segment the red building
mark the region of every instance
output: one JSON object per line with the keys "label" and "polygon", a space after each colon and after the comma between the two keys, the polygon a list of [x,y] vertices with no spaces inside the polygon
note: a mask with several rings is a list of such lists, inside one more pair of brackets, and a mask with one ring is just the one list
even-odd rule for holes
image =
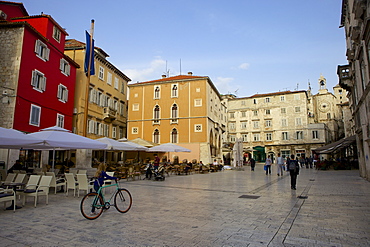
{"label": "red building", "polygon": [[64,54],[65,38],[68,34],[50,15],[43,14],[34,16],[29,16],[23,5],[19,3],[0,1],[0,71],[0,120],[0,126],[15,129],[26,132],[34,132],[40,129],[57,125],[72,131],[72,123],[76,70],[80,66]]}

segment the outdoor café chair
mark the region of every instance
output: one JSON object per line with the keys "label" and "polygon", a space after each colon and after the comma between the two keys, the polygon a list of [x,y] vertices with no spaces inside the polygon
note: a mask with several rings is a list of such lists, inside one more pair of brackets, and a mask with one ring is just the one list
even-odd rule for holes
{"label": "outdoor caf\u00e9 chair", "polygon": [[50,187],[54,187],[55,189],[55,195],[57,191],[57,187],[67,186],[66,185],[66,183],[64,179],[63,178],[59,179],[56,179],[55,173],[53,172],[46,172],[46,176],[52,176],[52,178],[51,182]]}
{"label": "outdoor caf\u00e9 chair", "polygon": [[12,189],[1,189],[0,192],[0,202],[4,202],[4,207],[6,207],[6,202],[9,201],[13,202],[14,209],[13,207],[13,209],[15,213],[16,205],[16,195],[14,190]]}
{"label": "outdoor caf\u00e9 chair", "polygon": [[77,174],[78,191],[78,198],[81,190],[86,190],[86,194],[89,193],[90,189],[94,188],[93,187],[93,186],[91,183],[90,185],[86,174]]}
{"label": "outdoor caf\u00e9 chair", "polygon": [[26,190],[22,193],[23,195],[23,201],[22,205],[24,206],[26,201],[26,197],[33,197],[35,198],[34,202],[34,206],[36,207],[38,198],[40,196],[46,196],[46,204],[48,204],[48,197],[50,185],[52,178],[52,176],[42,176],[40,181],[39,184],[35,190]]}
{"label": "outdoor caf\u00e9 chair", "polygon": [[69,189],[73,189],[74,191],[74,196],[75,198],[75,194],[77,187],[78,189],[78,184],[75,179],[73,173],[65,173],[65,177],[67,181],[65,182],[67,182],[66,189],[66,196],[68,196],[68,193]]}

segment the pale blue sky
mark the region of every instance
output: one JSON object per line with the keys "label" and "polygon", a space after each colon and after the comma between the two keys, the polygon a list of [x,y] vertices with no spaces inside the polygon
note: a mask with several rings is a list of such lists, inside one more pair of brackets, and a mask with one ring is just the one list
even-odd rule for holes
{"label": "pale blue sky", "polygon": [[341,0],[211,0],[133,0],[129,1],[111,0],[100,1],[70,0],[59,1],[49,0],[24,0],[22,2],[30,15],[36,15],[42,12],[50,15],[69,33],[69,37],[85,42],[84,31],[89,30],[91,18],[95,20],[94,43],[110,55],[109,60],[135,82],[159,79],[166,71],[166,63],[170,76],[179,75],[181,58],[181,75],[191,71],[194,75],[209,76],[221,94],[232,93],[240,97],[250,96],[256,93],[265,93],[296,89],[303,90],[307,89],[309,80],[314,94],[318,89],[318,79],[321,74],[326,78],[329,90],[339,82],[336,72],[338,64],[346,64],[344,30],[340,28]]}

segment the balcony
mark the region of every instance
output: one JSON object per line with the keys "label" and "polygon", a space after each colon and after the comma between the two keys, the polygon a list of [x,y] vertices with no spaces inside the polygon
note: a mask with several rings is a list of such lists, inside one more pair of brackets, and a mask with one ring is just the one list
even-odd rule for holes
{"label": "balcony", "polygon": [[103,117],[104,121],[109,122],[111,122],[115,120],[117,116],[117,111],[109,107],[104,107],[103,110]]}
{"label": "balcony", "polygon": [[339,78],[339,85],[343,88],[348,91],[351,91],[351,89],[353,86],[351,69],[350,65],[339,65],[337,70],[337,74]]}

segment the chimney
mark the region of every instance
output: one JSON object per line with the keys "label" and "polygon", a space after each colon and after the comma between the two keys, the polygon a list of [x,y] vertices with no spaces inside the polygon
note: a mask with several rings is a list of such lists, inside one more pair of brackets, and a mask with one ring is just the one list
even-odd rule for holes
{"label": "chimney", "polygon": [[188,72],[188,75],[191,76],[194,74],[192,72]]}
{"label": "chimney", "polygon": [[163,73],[162,78],[166,78],[166,75],[164,74]]}

